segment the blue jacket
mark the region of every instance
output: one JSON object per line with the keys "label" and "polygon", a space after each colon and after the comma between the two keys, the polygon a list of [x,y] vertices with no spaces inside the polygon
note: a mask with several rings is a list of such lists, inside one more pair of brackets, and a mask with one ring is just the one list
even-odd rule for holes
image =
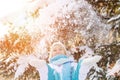
{"label": "blue jacket", "polygon": [[85,80],[87,76],[87,74],[91,68],[95,65],[96,65],[96,64],[102,57],[97,55],[92,57],[84,58],[80,58],[78,63],[75,63],[75,61],[71,59],[64,55],[60,54],[61,55],[58,55],[50,59],[50,63],[46,65],[45,63],[41,63],[41,68],[39,68],[39,71],[38,69],[40,76],[40,80]]}
{"label": "blue jacket", "polygon": [[58,55],[50,59],[50,63],[48,65],[48,80],[79,80],[79,71],[81,64],[81,60],[80,63],[79,61],[77,65],[74,61],[75,60],[73,60],[62,54],[61,54],[59,55]]}

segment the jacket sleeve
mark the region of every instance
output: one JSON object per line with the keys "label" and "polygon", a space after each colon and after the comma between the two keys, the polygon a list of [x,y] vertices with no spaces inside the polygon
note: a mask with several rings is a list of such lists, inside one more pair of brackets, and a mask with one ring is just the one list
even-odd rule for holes
{"label": "jacket sleeve", "polygon": [[77,66],[77,70],[80,70],[77,72],[78,78],[78,80],[85,80],[87,76],[88,73],[92,67],[96,65],[97,61],[98,63],[99,61],[102,57],[97,55],[95,56],[86,58],[81,60],[81,58],[79,61]]}
{"label": "jacket sleeve", "polygon": [[39,72],[40,80],[48,80],[48,66],[45,60],[35,59],[31,59],[29,62],[30,65],[36,68],[37,71]]}
{"label": "jacket sleeve", "polygon": [[[55,77],[54,72],[55,72],[53,68],[48,64],[46,63],[40,63],[39,65],[39,68],[37,68],[38,72],[39,72],[40,80],[56,80]],[[40,64],[42,65],[41,67]]]}
{"label": "jacket sleeve", "polygon": [[32,66],[35,67],[38,72],[39,72],[40,80],[55,80],[55,77],[54,72],[55,72],[53,68],[52,68],[50,64],[46,63],[46,61],[44,60],[43,60],[36,59],[32,60],[28,63]]}

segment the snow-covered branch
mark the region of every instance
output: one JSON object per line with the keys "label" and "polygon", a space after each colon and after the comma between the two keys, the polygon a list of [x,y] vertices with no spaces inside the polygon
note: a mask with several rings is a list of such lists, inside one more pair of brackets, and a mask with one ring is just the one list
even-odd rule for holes
{"label": "snow-covered branch", "polygon": [[105,76],[114,76],[120,72],[120,59],[118,59],[112,69],[109,69],[107,75]]}

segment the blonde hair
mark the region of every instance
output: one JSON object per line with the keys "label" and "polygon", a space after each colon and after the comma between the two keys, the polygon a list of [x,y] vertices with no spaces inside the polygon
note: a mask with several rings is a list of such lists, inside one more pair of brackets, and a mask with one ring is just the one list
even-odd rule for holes
{"label": "blonde hair", "polygon": [[57,45],[57,46],[61,46],[64,50],[65,54],[64,52],[65,56],[67,51],[64,44],[60,42],[55,42],[55,44],[54,42],[50,48],[50,50],[49,59],[53,57],[52,53],[52,49]]}

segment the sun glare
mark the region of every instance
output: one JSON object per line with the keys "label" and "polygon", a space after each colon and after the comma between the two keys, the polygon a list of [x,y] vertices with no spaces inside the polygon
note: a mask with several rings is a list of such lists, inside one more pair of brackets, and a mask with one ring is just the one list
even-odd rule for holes
{"label": "sun glare", "polygon": [[19,9],[25,8],[23,7],[27,4],[27,0],[0,0],[0,18],[3,17],[4,17],[15,12],[21,10]]}
{"label": "sun glare", "polygon": [[8,33],[9,27],[7,26],[3,26],[5,25],[0,24],[0,39],[2,39],[6,33],[7,35]]}

